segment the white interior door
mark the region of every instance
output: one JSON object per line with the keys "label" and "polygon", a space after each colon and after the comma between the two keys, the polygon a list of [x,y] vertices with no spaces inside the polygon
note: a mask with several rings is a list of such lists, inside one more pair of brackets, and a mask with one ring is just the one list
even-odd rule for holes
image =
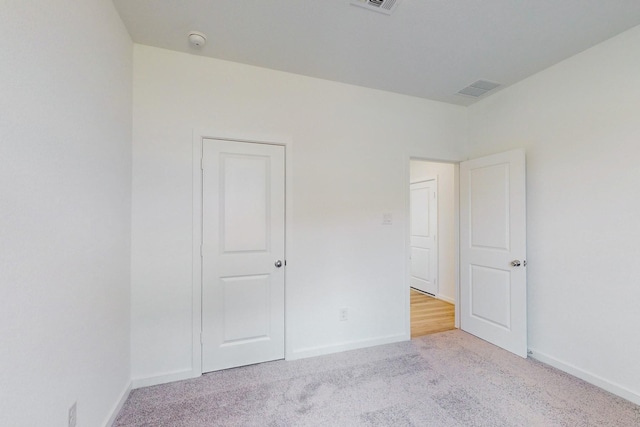
{"label": "white interior door", "polygon": [[202,354],[203,372],[284,358],[284,247],[285,211],[284,146],[204,139],[203,144],[203,167],[202,328]]}
{"label": "white interior door", "polygon": [[434,295],[438,294],[437,279],[437,243],[436,239],[437,225],[437,181],[433,179],[427,181],[410,184],[410,229],[411,263],[410,286],[424,292]]}
{"label": "white interior door", "polygon": [[523,150],[516,150],[460,163],[460,313],[461,329],[523,357],[527,356],[526,251],[526,227],[525,156]]}

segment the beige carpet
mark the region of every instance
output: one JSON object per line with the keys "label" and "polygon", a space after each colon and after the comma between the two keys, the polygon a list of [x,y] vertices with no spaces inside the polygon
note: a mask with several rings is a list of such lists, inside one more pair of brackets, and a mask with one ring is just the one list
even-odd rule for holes
{"label": "beige carpet", "polygon": [[463,332],[455,330],[416,339],[412,341],[290,362],[278,361],[212,373],[197,379],[133,390],[115,424],[120,427],[131,426],[439,426],[640,426],[640,407],[536,361],[522,359]]}

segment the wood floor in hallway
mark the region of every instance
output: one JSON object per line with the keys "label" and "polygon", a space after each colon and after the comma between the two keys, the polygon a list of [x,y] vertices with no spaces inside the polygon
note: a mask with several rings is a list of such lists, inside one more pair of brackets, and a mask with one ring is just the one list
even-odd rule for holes
{"label": "wood floor in hallway", "polygon": [[455,322],[454,305],[424,294],[413,289],[410,290],[411,328],[411,338],[445,331],[455,329],[454,322]]}

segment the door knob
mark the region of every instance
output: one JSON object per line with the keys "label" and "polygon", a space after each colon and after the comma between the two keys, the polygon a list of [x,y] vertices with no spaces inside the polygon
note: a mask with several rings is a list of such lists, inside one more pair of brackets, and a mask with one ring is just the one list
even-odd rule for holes
{"label": "door knob", "polygon": [[519,267],[521,264],[522,263],[518,260],[514,260],[510,263],[511,265],[511,266],[515,267]]}
{"label": "door knob", "polygon": [[283,264],[281,260],[277,260],[274,265],[276,265],[274,266],[278,268],[282,267]]}

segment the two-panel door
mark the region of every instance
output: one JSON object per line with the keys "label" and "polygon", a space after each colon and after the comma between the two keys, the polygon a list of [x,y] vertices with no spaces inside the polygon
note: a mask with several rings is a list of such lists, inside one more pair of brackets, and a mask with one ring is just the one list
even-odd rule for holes
{"label": "two-panel door", "polygon": [[438,260],[437,251],[437,181],[434,179],[410,184],[410,239],[411,251],[410,286],[421,291],[434,295],[438,294],[437,275]]}
{"label": "two-panel door", "polygon": [[204,139],[202,163],[203,174],[202,261],[202,371],[206,372],[284,358],[285,169],[285,154],[283,146],[208,139]]}
{"label": "two-panel door", "polygon": [[523,357],[527,356],[527,304],[526,275],[526,203],[525,180],[525,157],[523,149],[507,152],[463,162],[460,168],[460,314],[461,329]]}

